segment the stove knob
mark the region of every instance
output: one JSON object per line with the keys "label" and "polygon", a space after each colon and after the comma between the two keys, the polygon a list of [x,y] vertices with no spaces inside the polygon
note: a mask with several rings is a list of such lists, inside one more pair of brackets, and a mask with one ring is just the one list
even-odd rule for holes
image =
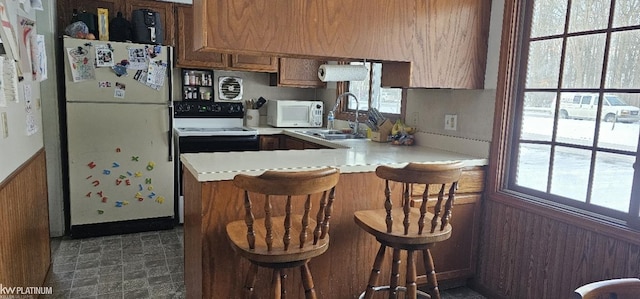
{"label": "stove knob", "polygon": [[212,106],[212,111],[216,112],[220,112],[221,111],[221,107],[219,105],[216,105]]}
{"label": "stove knob", "polygon": [[241,108],[241,106],[237,105],[230,105],[229,107],[229,111],[230,113],[239,112]]}

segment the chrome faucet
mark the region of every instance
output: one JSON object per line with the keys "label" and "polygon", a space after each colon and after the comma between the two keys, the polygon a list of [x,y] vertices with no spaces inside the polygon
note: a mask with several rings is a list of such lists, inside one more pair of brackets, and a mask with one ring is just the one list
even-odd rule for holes
{"label": "chrome faucet", "polygon": [[348,99],[348,96],[352,96],[354,99],[356,103],[355,115],[355,119],[354,121],[355,123],[353,128],[354,132],[352,133],[356,136],[360,136],[359,128],[359,124],[358,120],[359,114],[359,102],[355,94],[348,92],[346,92],[341,94],[336,98],[336,102],[332,110],[332,112],[335,116],[335,112],[340,103],[341,98],[346,96]]}

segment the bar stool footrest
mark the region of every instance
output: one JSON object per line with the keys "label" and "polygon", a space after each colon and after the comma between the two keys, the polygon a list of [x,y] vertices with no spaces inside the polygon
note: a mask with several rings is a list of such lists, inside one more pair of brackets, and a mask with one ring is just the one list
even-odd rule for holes
{"label": "bar stool footrest", "polygon": [[[373,287],[373,291],[375,292],[382,291],[391,291],[391,287],[387,285],[388,286],[381,286]],[[417,290],[417,298],[430,299],[431,299],[431,296],[423,291]],[[402,292],[406,292],[406,287],[402,286],[398,286],[396,291]],[[363,299],[365,295],[366,291],[360,294],[359,299]]]}

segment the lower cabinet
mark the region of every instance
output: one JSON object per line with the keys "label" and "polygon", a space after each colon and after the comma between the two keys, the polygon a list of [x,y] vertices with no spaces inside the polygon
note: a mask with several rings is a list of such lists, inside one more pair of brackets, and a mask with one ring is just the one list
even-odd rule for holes
{"label": "lower cabinet", "polygon": [[285,136],[283,142],[284,140],[284,149],[293,150],[304,150],[305,148],[305,143],[304,141],[299,139],[286,136]]}
{"label": "lower cabinet", "polygon": [[280,142],[281,144],[282,135],[261,135],[259,138],[259,146],[260,150],[276,150],[281,149]]}
{"label": "lower cabinet", "polygon": [[261,135],[259,138],[259,142],[260,150],[296,150],[313,149],[317,149],[330,148],[325,146],[293,137],[280,134],[275,135]]}
{"label": "lower cabinet", "polygon": [[[436,244],[431,250],[437,277],[441,290],[466,284],[467,280],[475,275],[477,261],[478,241],[480,230],[480,218],[482,193],[484,188],[485,171],[483,167],[474,167],[465,169],[459,182],[450,222],[452,229],[451,237],[447,240]],[[420,189],[412,187],[412,206],[419,207],[422,201],[422,195],[424,191],[423,185]],[[439,190],[430,190],[428,209],[432,213],[436,200],[431,197],[436,197]],[[418,276],[417,284],[427,284],[426,275],[422,274]],[[418,273],[425,273],[423,263],[418,263]]]}

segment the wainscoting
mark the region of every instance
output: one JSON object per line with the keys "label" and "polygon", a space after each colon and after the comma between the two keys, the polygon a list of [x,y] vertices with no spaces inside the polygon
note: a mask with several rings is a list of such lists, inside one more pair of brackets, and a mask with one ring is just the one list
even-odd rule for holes
{"label": "wainscoting", "polygon": [[592,225],[576,223],[576,216],[567,216],[566,221],[557,213],[537,212],[520,204],[511,205],[498,201],[488,199],[483,202],[482,230],[480,240],[479,263],[477,274],[474,281],[474,287],[491,298],[570,298],[574,289],[586,283],[609,278],[636,277],[640,276],[640,240],[636,237],[638,233],[620,231],[616,234]]}
{"label": "wainscoting", "polygon": [[44,149],[40,149],[31,159],[27,161],[4,181],[0,185],[0,282],[3,287],[34,287],[43,285],[50,263],[50,248],[45,155]]}

